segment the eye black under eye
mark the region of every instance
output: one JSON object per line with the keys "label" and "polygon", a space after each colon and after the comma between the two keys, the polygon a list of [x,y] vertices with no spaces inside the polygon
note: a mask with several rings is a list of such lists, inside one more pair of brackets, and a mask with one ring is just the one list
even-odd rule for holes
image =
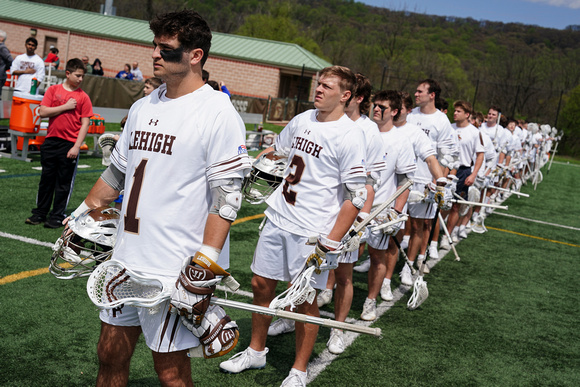
{"label": "eye black under eye", "polygon": [[182,57],[184,52],[183,47],[177,47],[179,48],[171,49],[172,50],[166,49],[160,49],[160,54],[163,59],[168,62],[178,62],[180,61]]}

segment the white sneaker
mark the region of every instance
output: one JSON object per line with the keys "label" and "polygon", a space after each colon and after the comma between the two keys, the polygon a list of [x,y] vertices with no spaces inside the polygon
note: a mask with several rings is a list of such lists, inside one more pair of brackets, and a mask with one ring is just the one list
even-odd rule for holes
{"label": "white sneaker", "polygon": [[448,239],[446,235],[443,235],[439,244],[440,248],[440,249],[445,250],[449,250],[451,247]]}
{"label": "white sneaker", "polygon": [[337,355],[343,353],[345,349],[345,345],[343,339],[344,332],[333,328],[331,331],[330,338],[327,344],[328,349],[330,353]]}
{"label": "white sneaker", "polygon": [[282,334],[294,332],[295,330],[295,321],[283,318],[279,318],[270,324],[268,331],[268,336],[277,336]]}
{"label": "white sneaker", "polygon": [[357,272],[368,272],[370,267],[371,261],[372,260],[368,259],[364,261],[359,265],[354,267],[353,270]]}
{"label": "white sneaker", "polygon": [[393,294],[391,290],[390,284],[386,284],[384,281],[381,287],[380,294],[381,298],[385,301],[392,301],[394,298]]}
{"label": "white sneaker", "polygon": [[458,234],[459,238],[464,239],[466,239],[468,237],[467,233],[466,228],[460,228]]}
{"label": "white sneaker", "polygon": [[266,348],[261,352],[256,351],[248,347],[247,349],[233,356],[228,360],[219,364],[220,371],[227,373],[236,374],[249,369],[263,369],[266,365],[266,355],[268,352],[268,348]]}
{"label": "white sneaker", "polygon": [[305,372],[301,372],[293,368],[292,368],[289,373],[289,374],[284,380],[281,385],[281,387],[306,387],[306,374]]}
{"label": "white sneaker", "polygon": [[470,220],[465,227],[466,231],[470,231],[472,227],[472,221]]}
{"label": "white sneaker", "polygon": [[367,321],[372,321],[376,319],[377,318],[376,313],[376,300],[371,300],[373,299],[366,298],[365,302],[363,306],[363,310],[361,314],[361,319]]}
{"label": "white sneaker", "polygon": [[[420,270],[423,264],[424,260],[421,260],[417,259],[417,268]],[[427,265],[426,264],[423,270],[424,275],[425,274],[429,274],[430,272],[429,266]]]}
{"label": "white sneaker", "polygon": [[459,240],[458,236],[457,231],[454,230],[451,234],[451,239],[454,244],[458,243],[459,241]]}
{"label": "white sneaker", "polygon": [[429,257],[434,259],[438,259],[439,257],[437,246],[437,244],[435,243],[429,245]]}
{"label": "white sneaker", "polygon": [[412,286],[413,282],[411,272],[408,266],[406,264],[401,271],[400,276],[401,284],[408,286]]}
{"label": "white sneaker", "polygon": [[325,289],[321,291],[320,292],[317,297],[317,303],[318,307],[321,307],[330,303],[332,299],[333,291],[332,289]]}

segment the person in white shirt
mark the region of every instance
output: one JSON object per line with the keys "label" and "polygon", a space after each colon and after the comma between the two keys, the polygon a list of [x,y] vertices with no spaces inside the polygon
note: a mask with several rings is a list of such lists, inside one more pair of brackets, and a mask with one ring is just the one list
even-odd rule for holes
{"label": "person in white shirt", "polygon": [[45,68],[43,59],[35,53],[38,43],[36,39],[31,37],[25,41],[26,53],[17,56],[12,63],[10,72],[14,76],[18,76],[15,86],[15,90],[26,93],[30,93],[33,79],[35,78],[38,82],[35,95],[39,93],[40,85],[43,81],[45,77]]}
{"label": "person in white shirt", "polygon": [[[417,106],[407,117],[407,121],[418,126],[427,134],[438,154],[438,161],[446,168],[456,155],[457,149],[453,130],[447,116],[435,107],[435,100],[440,98],[441,88],[434,79],[425,79],[418,84],[415,94],[415,101]],[[436,210],[437,204],[424,202],[409,204],[409,209],[411,232],[408,251],[409,261],[414,262],[416,258],[420,260],[424,259],[424,255],[427,248],[429,233]],[[432,175],[426,163],[419,159],[417,163],[417,170],[415,174],[413,190],[423,192],[432,181]],[[409,267],[405,265],[401,273],[401,282],[405,285],[412,285],[411,273]],[[438,190],[444,190],[447,183],[447,178],[439,178],[436,183]]]}
{"label": "person in white shirt", "polygon": [[138,65],[138,61],[137,63],[136,61],[132,63],[132,68],[131,73],[133,76],[133,80],[139,81],[143,81],[143,76],[142,72],[139,68]]}
{"label": "person in white shirt", "polygon": [[[455,173],[458,179],[456,185],[456,193],[466,200],[468,188],[473,185],[480,169],[484,161],[484,154],[485,150],[483,140],[478,129],[468,122],[472,112],[472,105],[466,101],[456,101],[454,104],[454,124],[452,124],[459,140],[459,164]],[[454,230],[460,220],[459,211],[460,204],[454,203],[449,214],[447,221],[447,227],[452,236],[460,233],[462,237],[468,237],[464,229],[460,230]],[[472,161],[475,157],[475,162]],[[444,236],[441,238],[448,238]]]}
{"label": "person in white shirt", "polygon": [[[332,66],[321,70],[314,102],[315,109],[309,110],[294,117],[276,138],[273,149],[289,157],[282,183],[267,200],[268,207],[265,212],[267,219],[258,241],[251,267],[253,272],[252,285],[255,305],[268,306],[275,296],[276,286],[279,281],[291,282],[309,264],[319,265],[330,251],[339,248],[342,241],[366,200],[365,142],[361,130],[345,113],[345,106],[351,100],[356,79],[354,73],[346,67]],[[249,348],[220,364],[220,371],[231,373],[238,373],[248,369],[264,368],[266,364],[266,342],[268,330],[272,317],[258,314],[252,314],[252,335]],[[305,385],[307,365],[318,334],[318,325],[295,322],[296,352],[293,366],[283,385]],[[317,303],[314,299],[312,303],[304,302],[296,307],[299,313],[315,316],[319,315]],[[328,271],[323,270],[318,274],[313,275],[313,288],[325,289]],[[317,235],[319,239],[314,249],[307,244],[309,237]]]}
{"label": "person in white shirt", "polygon": [[[345,109],[346,115],[360,127],[364,136],[366,154],[365,161],[367,172],[366,188],[367,192],[367,199],[357,218],[359,222],[369,215],[375,196],[375,191],[382,180],[379,173],[386,168],[385,157],[385,151],[379,130],[376,124],[363,113],[368,113],[370,106],[370,99],[373,87],[367,77],[359,73],[356,76],[356,84],[354,88],[354,96]],[[335,302],[335,321],[345,322],[351,307],[353,296],[353,284],[352,279],[354,263],[358,260],[360,249],[353,246],[353,251],[347,252],[339,257],[339,265],[337,269],[329,271],[329,277],[325,289],[321,291],[317,298],[317,302],[319,307],[330,302],[334,287],[336,283]],[[335,330],[327,344],[330,352],[336,354],[342,353],[345,348],[341,330]]]}
{"label": "person in white shirt", "polygon": [[[402,185],[411,180],[416,169],[416,157],[407,133],[403,130],[398,130],[394,125],[394,121],[399,118],[402,102],[399,92],[391,90],[377,92],[374,97],[373,119],[377,123],[384,146],[387,168],[380,172],[381,185],[375,195],[375,204],[386,202]],[[393,297],[390,286],[390,280],[396,264],[398,253],[397,247],[391,240],[399,231],[405,222],[400,222],[374,232],[370,226],[367,241],[371,263],[368,275],[368,294],[364,304],[360,319],[370,321],[377,319],[376,308],[376,299],[380,292],[381,296],[384,300],[391,301]],[[408,189],[394,201],[395,202],[375,219],[374,226],[391,221],[396,221],[404,212],[409,193]]]}
{"label": "person in white shirt", "polygon": [[[107,205],[117,198],[121,189],[125,191],[117,237],[112,259],[122,262],[127,268],[176,286],[170,299],[154,310],[125,306],[119,312],[102,310],[100,316],[102,323],[98,348],[99,367],[97,386],[127,385],[130,361],[140,334],[144,335],[146,345],[152,350],[154,365],[161,385],[193,385],[188,349],[200,346],[200,338],[180,318],[195,313],[184,304],[188,299],[186,294],[197,295],[183,286],[183,276],[192,281],[191,274],[204,272],[199,278],[208,278],[210,269],[219,265],[227,269],[228,262],[221,260],[220,252],[228,236],[231,223],[235,220],[242,198],[240,190],[243,178],[251,166],[245,146],[245,126],[228,97],[203,83],[201,72],[211,46],[211,32],[206,22],[196,11],[185,10],[158,16],[149,23],[154,35],[153,63],[154,74],[166,82],[148,96],[137,101],[130,109],[125,128],[111,155],[111,164],[101,176],[84,201],[71,216],[78,216],[88,209]],[[235,338],[234,347],[237,340],[237,326],[234,322]]]}

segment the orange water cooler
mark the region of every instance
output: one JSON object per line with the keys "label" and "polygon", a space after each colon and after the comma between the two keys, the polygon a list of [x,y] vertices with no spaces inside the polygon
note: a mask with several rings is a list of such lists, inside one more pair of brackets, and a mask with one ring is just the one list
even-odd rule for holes
{"label": "orange water cooler", "polygon": [[[23,92],[15,91],[13,95],[12,107],[9,124],[9,128],[12,130],[28,133],[39,133],[40,129],[41,118],[39,114],[40,103],[43,97],[42,95],[34,95]],[[37,136],[29,140],[29,146],[33,146],[39,149],[45,138],[44,136]],[[23,137],[18,137],[17,150],[22,150],[23,144]]]}

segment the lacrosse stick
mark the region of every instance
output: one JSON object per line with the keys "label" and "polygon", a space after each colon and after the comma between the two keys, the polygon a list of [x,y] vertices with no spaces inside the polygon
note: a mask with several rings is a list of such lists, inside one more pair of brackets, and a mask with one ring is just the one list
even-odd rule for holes
{"label": "lacrosse stick", "polygon": [[557,141],[555,147],[554,146],[554,151],[552,152],[552,156],[547,170],[547,174],[549,174],[554,158],[557,151],[558,145],[559,145],[559,141]]}
{"label": "lacrosse stick", "polygon": [[523,193],[516,191],[504,188],[498,187],[493,187],[497,190],[503,192],[509,192],[507,193],[518,195],[516,196],[530,197],[530,195],[525,193]]}
{"label": "lacrosse stick", "polygon": [[[305,265],[304,269],[291,281],[291,286],[285,291],[272,300],[269,307],[276,309],[283,309],[289,306],[293,307],[302,303],[307,300],[311,303],[315,294],[314,288],[310,285],[315,269],[309,269],[315,266]],[[360,232],[375,218],[379,215],[414,183],[410,180],[404,184],[386,201],[377,206],[371,213],[343,238],[342,247],[352,238]],[[327,264],[324,270],[337,268],[338,262],[338,257],[342,252],[340,246],[337,250],[328,252],[326,260]],[[311,238],[307,244],[316,244],[316,238]]]}
{"label": "lacrosse stick", "polygon": [[408,267],[410,268],[412,275],[415,275],[416,274],[416,270],[413,266],[413,262],[410,261],[407,255],[404,250],[403,248],[402,250],[400,243],[396,237],[397,236],[391,236],[392,239],[396,246],[402,254]]}
{"label": "lacrosse stick", "polygon": [[[425,265],[426,267],[426,262],[429,257],[429,249],[427,249],[426,254],[426,259],[422,263],[420,267],[418,276],[415,281],[413,285],[413,292],[407,303],[407,308],[410,310],[414,310],[417,308],[427,299],[428,295],[427,282],[423,280]],[[430,231],[428,240],[432,240],[436,226],[440,210],[438,206],[437,208]]]}
{"label": "lacrosse stick", "polygon": [[405,214],[401,214],[399,218],[382,224],[371,228],[371,231],[375,232],[386,228],[398,223],[407,221],[409,215]]}
{"label": "lacrosse stick", "polygon": [[463,200],[463,198],[455,193],[453,193],[456,197],[460,198],[458,199],[451,199],[450,201],[453,203],[461,204],[465,204],[471,206],[476,206],[492,208],[497,209],[508,210],[508,206],[499,205],[483,203],[479,202],[474,202]]}
{"label": "lacrosse stick", "polygon": [[477,214],[477,217],[472,219],[473,222],[472,227],[472,231],[479,234],[483,234],[483,233],[487,232],[487,230],[484,224],[484,220],[485,220],[484,216],[481,214]]}
{"label": "lacrosse stick", "polygon": [[439,212],[438,216],[444,232],[448,239],[450,243],[450,245],[454,253],[455,257],[455,261],[460,261],[460,258],[456,250],[450,234],[448,229],[444,221],[443,217]]}
{"label": "lacrosse stick", "polygon": [[[114,260],[109,260],[96,268],[91,274],[87,283],[87,292],[92,302],[101,309],[115,309],[124,305],[140,307],[151,308],[151,313],[156,313],[155,306],[170,299],[173,290],[175,286],[173,283],[165,283],[157,279],[138,274],[125,267],[121,262]],[[381,337],[381,328],[374,328],[342,322],[280,310],[212,297],[210,304],[256,313],[332,328],[339,329]]]}

